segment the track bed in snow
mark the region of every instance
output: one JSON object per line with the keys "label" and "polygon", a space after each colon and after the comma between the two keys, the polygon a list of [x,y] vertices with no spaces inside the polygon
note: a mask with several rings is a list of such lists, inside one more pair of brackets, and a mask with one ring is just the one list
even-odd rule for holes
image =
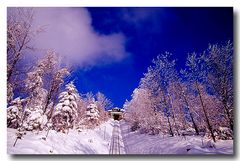
{"label": "track bed in snow", "polygon": [[119,121],[114,120],[116,121],[114,123],[114,127],[113,129],[111,142],[110,147],[109,154],[125,154],[124,146],[122,138],[120,126]]}

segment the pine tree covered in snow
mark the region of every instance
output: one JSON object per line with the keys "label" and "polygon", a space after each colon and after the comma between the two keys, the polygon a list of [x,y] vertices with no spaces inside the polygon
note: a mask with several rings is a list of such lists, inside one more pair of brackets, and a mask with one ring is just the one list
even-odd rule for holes
{"label": "pine tree covered in snow", "polygon": [[94,100],[94,103],[89,104],[87,107],[86,114],[86,118],[89,124],[93,126],[98,124],[99,120],[99,111],[97,106]]}
{"label": "pine tree covered in snow", "polygon": [[70,83],[66,85],[66,91],[60,93],[59,98],[59,102],[56,106],[56,108],[53,114],[52,119],[53,127],[55,130],[64,132],[70,128],[73,128],[75,123],[74,121],[78,116],[77,107],[78,109],[77,103],[76,103],[79,98],[79,96],[75,86],[74,86],[73,82],[70,82]]}
{"label": "pine tree covered in snow", "polygon": [[14,128],[18,128],[21,124],[21,123],[23,108],[22,103],[26,100],[22,99],[22,101],[19,97],[15,99],[10,103],[12,105],[7,108],[7,127]]}

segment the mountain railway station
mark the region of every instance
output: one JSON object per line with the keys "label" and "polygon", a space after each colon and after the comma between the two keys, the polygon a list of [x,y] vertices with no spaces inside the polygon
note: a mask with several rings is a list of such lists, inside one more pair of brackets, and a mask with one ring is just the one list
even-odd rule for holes
{"label": "mountain railway station", "polygon": [[111,117],[112,118],[115,120],[121,120],[123,118],[123,114],[124,110],[116,107],[114,108],[113,108],[110,110],[108,110],[109,114]]}

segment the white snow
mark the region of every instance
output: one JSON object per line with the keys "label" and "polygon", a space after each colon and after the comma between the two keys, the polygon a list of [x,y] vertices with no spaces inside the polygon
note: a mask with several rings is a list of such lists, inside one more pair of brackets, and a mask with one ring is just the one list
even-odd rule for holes
{"label": "white snow", "polygon": [[[113,130],[114,120],[111,119],[92,130],[88,129],[83,130],[81,129],[70,129],[68,134],[63,133],[52,130],[49,133],[47,138],[45,138],[47,131],[43,131],[38,134],[35,132],[27,131],[27,135],[23,135],[23,139],[19,140],[18,141],[15,147],[13,147],[14,142],[16,138],[16,129],[7,128],[8,135],[7,148],[8,154],[109,154],[110,144],[111,139]],[[199,136],[186,136],[186,138],[178,136],[172,137],[160,135],[156,135],[142,134],[138,131],[131,132],[129,125],[125,121],[121,120],[120,123],[121,132],[125,150],[126,154],[233,154],[233,140],[219,140],[215,143],[209,140],[204,140]]]}
{"label": "white snow", "polygon": [[108,154],[113,127],[114,122],[112,119],[97,127],[93,130],[88,129],[80,131],[81,130],[76,130],[70,129],[69,133],[67,134],[50,130],[48,136],[46,140],[44,139],[48,131],[43,131],[38,133],[29,131],[27,131],[27,134],[23,136],[23,139],[19,139],[15,147],[13,147],[14,142],[16,138],[16,129],[7,128],[7,133],[8,138],[7,143],[7,150],[8,154]]}
{"label": "white snow", "polygon": [[[185,138],[181,136],[169,137],[170,136],[156,135],[142,134],[141,135],[139,131],[136,131],[132,132],[129,125],[124,121],[120,121],[120,126],[122,131],[122,135],[126,153],[129,154],[233,154],[233,140],[219,140],[215,143],[206,140],[202,142],[202,138],[199,136],[186,136],[186,140]],[[212,146],[216,146],[213,149]]]}

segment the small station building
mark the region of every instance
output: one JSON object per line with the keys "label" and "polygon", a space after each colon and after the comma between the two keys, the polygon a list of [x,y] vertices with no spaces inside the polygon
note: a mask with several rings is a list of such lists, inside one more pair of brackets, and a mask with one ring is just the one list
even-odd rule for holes
{"label": "small station building", "polygon": [[116,107],[114,108],[110,109],[112,110],[108,110],[110,117],[114,119],[115,120],[120,120],[124,117],[123,116],[124,109],[122,109]]}

